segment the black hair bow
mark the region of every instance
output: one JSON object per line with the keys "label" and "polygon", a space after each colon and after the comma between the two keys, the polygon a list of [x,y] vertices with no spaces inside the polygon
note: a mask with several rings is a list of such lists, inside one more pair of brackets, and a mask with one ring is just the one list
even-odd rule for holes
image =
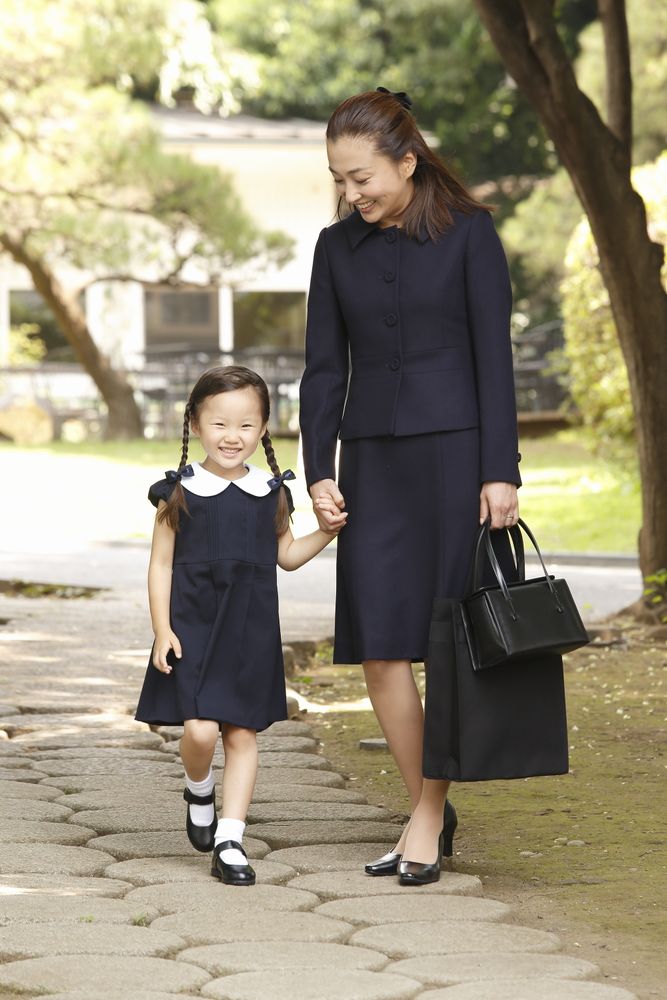
{"label": "black hair bow", "polygon": [[189,464],[177,470],[169,470],[165,472],[165,480],[170,483],[180,482],[183,477],[188,478],[194,476],[194,468]]}
{"label": "black hair bow", "polygon": [[396,99],[406,110],[410,111],[412,107],[412,100],[406,92],[392,92],[383,87],[377,87],[376,91],[381,93],[388,94]]}
{"label": "black hair bow", "polygon": [[271,490],[277,490],[285,481],[294,480],[296,477],[292,470],[289,469],[281,474],[269,480],[268,484]]}

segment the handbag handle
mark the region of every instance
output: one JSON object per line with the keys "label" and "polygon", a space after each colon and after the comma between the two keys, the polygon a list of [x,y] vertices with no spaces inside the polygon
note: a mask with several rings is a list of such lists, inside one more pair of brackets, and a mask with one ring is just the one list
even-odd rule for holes
{"label": "handbag handle", "polygon": [[[489,516],[480,527],[475,544],[474,552],[468,582],[467,592],[476,591],[480,586],[482,556],[481,551],[482,544],[487,540],[487,545],[490,545],[490,528],[491,520]],[[513,524],[512,528],[502,529],[509,532],[514,551],[514,559],[518,580],[523,581],[525,577],[525,558],[523,537],[517,526]],[[494,552],[493,559],[497,558]]]}
{"label": "handbag handle", "polygon": [[[513,620],[517,618],[516,611],[503,573],[492,545],[490,535],[490,517],[485,522],[480,529],[475,549],[473,568],[473,575],[474,589],[477,589],[480,569],[481,542],[485,541],[486,552],[496,579],[509,606]],[[508,529],[501,529],[508,531],[516,545],[515,535],[521,537],[519,528],[523,529],[528,536],[536,551],[543,571],[545,580],[555,602],[557,611],[562,613],[563,609],[544,562],[540,549],[534,536],[525,522],[519,517],[517,524]],[[525,579],[525,575],[520,573],[519,580]],[[523,554],[523,544],[521,540],[521,549]]]}

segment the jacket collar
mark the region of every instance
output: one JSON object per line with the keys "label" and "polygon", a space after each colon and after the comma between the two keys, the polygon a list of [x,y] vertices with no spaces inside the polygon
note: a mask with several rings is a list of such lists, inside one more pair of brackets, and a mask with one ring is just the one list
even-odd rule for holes
{"label": "jacket collar", "polygon": [[[354,249],[371,233],[380,228],[377,223],[367,223],[355,208],[341,223],[345,231],[349,242],[352,249]],[[417,237],[418,242],[425,243],[429,238],[426,228],[422,226]]]}

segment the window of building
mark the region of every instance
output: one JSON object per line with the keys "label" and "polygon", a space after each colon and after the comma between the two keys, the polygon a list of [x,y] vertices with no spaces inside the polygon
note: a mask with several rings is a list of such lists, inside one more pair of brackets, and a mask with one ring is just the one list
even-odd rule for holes
{"label": "window of building", "polygon": [[306,298],[304,292],[251,292],[235,292],[233,309],[234,323],[234,349],[263,348],[271,348],[287,350],[303,350],[306,312]]}
{"label": "window of building", "polygon": [[217,289],[185,289],[160,288],[145,290],[145,332],[146,352],[150,354],[164,352],[175,353],[180,351],[184,353],[201,352],[217,354],[219,347],[219,310]]}

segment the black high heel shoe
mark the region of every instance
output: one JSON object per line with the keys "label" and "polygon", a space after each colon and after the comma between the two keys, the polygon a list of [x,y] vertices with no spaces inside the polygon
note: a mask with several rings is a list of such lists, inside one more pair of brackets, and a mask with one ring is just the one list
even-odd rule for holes
{"label": "black high heel shoe", "polygon": [[183,794],[183,798],[188,804],[201,805],[213,804],[214,816],[212,823],[207,826],[198,826],[191,821],[189,805],[187,810],[186,827],[187,836],[192,846],[198,851],[204,853],[212,851],[214,847],[214,841],[217,824],[215,789],[208,795],[200,796],[193,793],[186,787]]}
{"label": "black high heel shoe", "polygon": [[228,840],[215,846],[212,862],[211,874],[227,885],[254,885],[256,880],[256,874],[253,868],[248,864],[242,865],[225,863],[220,856],[221,852],[228,849],[235,849],[241,852],[247,861],[247,856],[241,844],[235,841]]}
{"label": "black high heel shoe", "polygon": [[458,824],[458,820],[456,811],[452,803],[447,799],[445,803],[444,814],[443,841],[443,856],[449,859],[453,854],[453,842],[454,834]]}
{"label": "black high heel shoe", "polygon": [[398,865],[399,884],[417,886],[433,883],[439,881],[443,852],[444,830],[440,835],[438,841],[438,851],[436,861],[431,864],[426,864],[401,860]]}
{"label": "black high heel shoe", "polygon": [[400,853],[393,852],[387,854],[373,862],[369,863],[364,866],[364,870],[367,875],[374,876],[389,876],[396,875],[399,863],[402,856]]}

